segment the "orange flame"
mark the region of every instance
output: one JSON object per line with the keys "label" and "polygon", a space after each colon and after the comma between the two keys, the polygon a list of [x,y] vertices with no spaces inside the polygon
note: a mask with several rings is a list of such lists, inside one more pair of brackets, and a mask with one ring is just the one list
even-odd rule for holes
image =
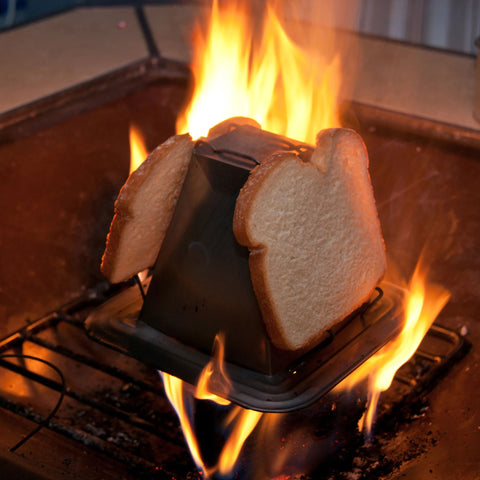
{"label": "orange flame", "polygon": [[148,151],[145,145],[142,137],[138,129],[131,124],[129,130],[130,154],[130,174],[134,171],[141,165],[148,155]]}
{"label": "orange flame", "polygon": [[262,35],[259,42],[255,41],[252,21],[245,6],[246,2],[232,1],[219,8],[218,1],[214,0],[207,39],[197,28],[196,56],[192,67],[196,82],[195,92],[191,103],[177,125],[178,132],[189,132],[194,138],[207,135],[209,128],[230,117],[241,116],[253,118],[266,130],[308,143],[315,143],[315,135],[323,128],[339,126],[336,104],[339,90],[340,68],[339,55],[335,56],[329,63],[317,52],[309,51],[308,55],[291,40],[283,28],[272,6],[268,6],[263,25]]}
{"label": "orange flame", "polygon": [[[195,395],[196,398],[204,400],[211,400],[221,405],[229,405],[230,401],[225,398],[226,397],[231,386],[230,381],[224,369],[224,340],[223,335],[219,334],[215,337],[212,358],[203,370],[198,380]],[[223,398],[210,392],[213,390],[220,391],[223,393]],[[214,381],[216,388],[211,386]]]}
{"label": "orange flame", "polygon": [[244,443],[254,429],[257,425],[263,414],[260,412],[246,409],[237,406],[233,410],[230,416],[230,420],[233,425],[233,429],[231,433],[228,437],[220,455],[218,463],[218,470],[221,475],[228,475],[234,468],[239,455]]}
{"label": "orange flame", "polygon": [[363,364],[341,383],[338,388],[350,388],[364,379],[368,379],[369,395],[366,411],[358,427],[370,435],[376,411],[381,392],[389,388],[398,369],[412,357],[429,329],[440,312],[448,301],[450,296],[449,292],[437,285],[427,284],[425,270],[420,259],[413,275],[406,293],[405,302],[404,325],[399,335]]}
{"label": "orange flame", "polygon": [[183,433],[193,459],[198,469],[205,472],[206,468],[203,462],[197,442],[193,427],[188,414],[187,402],[191,405],[192,396],[188,394],[186,384],[181,380],[171,375],[162,372],[158,372],[161,374],[164,385],[166,395],[177,413]]}
{"label": "orange flame", "polygon": [[224,476],[230,474],[234,468],[244,443],[261,419],[262,413],[237,406],[233,408],[224,425],[224,429],[229,431],[227,439],[220,453],[216,466],[207,468],[202,458],[192,423],[192,414],[194,398],[213,401],[220,405],[230,405],[229,401],[210,392],[214,381],[216,390],[220,390],[227,394],[231,384],[224,370],[224,344],[222,336],[218,335],[215,339],[212,358],[203,370],[195,389],[176,377],[161,372],[166,394],[169,400],[174,407],[179,418],[183,433],[193,459],[198,468],[208,478],[217,472]]}

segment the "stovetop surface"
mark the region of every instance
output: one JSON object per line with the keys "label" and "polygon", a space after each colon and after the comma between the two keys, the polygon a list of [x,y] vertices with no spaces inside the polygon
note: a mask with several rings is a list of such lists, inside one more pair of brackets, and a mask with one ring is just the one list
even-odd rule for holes
{"label": "stovetop surface", "polygon": [[480,410],[477,399],[480,391],[479,360],[480,323],[478,316],[480,304],[480,218],[478,214],[480,170],[479,150],[420,138],[396,136],[394,132],[366,127],[362,132],[371,158],[370,169],[391,269],[393,263],[407,278],[423,248],[427,261],[431,266],[429,278],[447,288],[451,293],[451,299],[439,316],[438,322],[466,333],[473,346],[470,354],[447,375],[428,396],[430,406],[420,421],[403,425],[396,442],[413,442],[422,437],[430,439],[432,443],[420,457],[404,466],[398,474],[398,478],[420,479],[475,478],[478,474],[478,456],[480,452]]}
{"label": "stovetop surface", "polygon": [[[4,319],[0,327],[1,338],[71,299],[102,280],[98,267],[116,196],[128,173],[128,125],[131,120],[144,130],[148,147],[152,148],[173,133],[175,117],[185,97],[185,85],[170,81],[155,83],[122,99],[81,114],[20,139],[0,144],[1,212],[0,287],[0,312]],[[385,454],[398,457],[414,442],[422,447],[414,458],[400,464],[390,477],[441,480],[454,478],[477,479],[480,448],[480,412],[477,399],[480,392],[479,359],[480,324],[478,317],[480,298],[480,218],[478,214],[480,167],[479,149],[402,132],[360,119],[358,127],[370,154],[370,170],[391,270],[395,269],[408,279],[424,246],[427,262],[431,263],[430,278],[446,287],[453,296],[439,317],[439,323],[465,333],[472,345],[471,350],[428,395],[428,408],[414,421],[402,422],[390,437]],[[4,433],[0,437],[2,453],[22,466],[29,465],[41,475],[53,478],[118,478],[118,471],[126,478],[131,478],[117,462],[44,429],[12,455],[6,450],[31,428],[31,422],[0,409],[0,422]],[[181,441],[167,448],[161,442],[155,447],[160,459],[189,458]],[[67,367],[73,381],[93,390],[103,387],[90,373],[78,373],[74,362]],[[22,391],[13,388],[6,377],[2,393],[40,397],[42,393],[25,384]],[[128,368],[151,378],[152,371],[129,359]],[[64,336],[83,344],[84,340],[68,330],[55,332],[60,342]],[[174,422],[172,414],[165,402],[159,409]],[[102,351],[108,362],[115,362],[116,353]],[[94,356],[99,354],[98,346],[83,345]],[[32,352],[37,354],[38,346],[32,345]],[[56,446],[65,449],[57,455]]]}

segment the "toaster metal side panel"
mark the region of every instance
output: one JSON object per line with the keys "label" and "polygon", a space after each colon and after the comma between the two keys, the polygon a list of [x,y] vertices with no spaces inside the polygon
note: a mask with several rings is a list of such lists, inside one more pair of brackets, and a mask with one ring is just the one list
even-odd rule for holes
{"label": "toaster metal side panel", "polygon": [[185,344],[210,354],[216,334],[223,333],[225,340],[225,356],[228,361],[260,372],[270,374],[284,367],[299,355],[279,351],[272,345],[266,332],[251,282],[248,261],[249,251],[235,241],[232,228],[235,203],[240,189],[248,177],[249,169],[195,153],[172,221],[154,268],[152,279],[141,314],[141,321]]}

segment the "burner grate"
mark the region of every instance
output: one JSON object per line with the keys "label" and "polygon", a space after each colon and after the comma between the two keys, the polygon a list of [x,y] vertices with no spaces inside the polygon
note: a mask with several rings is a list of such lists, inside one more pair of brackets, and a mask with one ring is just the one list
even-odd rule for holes
{"label": "burner grate", "polygon": [[[28,419],[39,426],[32,433],[44,427],[80,443],[126,465],[131,471],[149,478],[166,478],[195,471],[186,448],[175,416],[163,392],[163,387],[156,371],[145,366],[124,355],[92,342],[84,333],[83,322],[90,309],[104,301],[110,292],[96,290],[70,305],[44,317],[9,336],[0,342],[0,385],[11,384],[12,388],[0,389],[0,407]],[[51,374],[50,370],[39,367],[31,357],[43,358],[58,367],[65,377],[65,384]],[[33,386],[41,395],[24,397],[14,393],[23,385]],[[63,400],[55,417],[51,418],[49,411],[62,396]],[[9,450],[14,451],[30,438],[29,435]],[[76,382],[75,377],[90,376],[92,385],[86,378]],[[20,439],[11,439],[13,444]]]}
{"label": "burner grate", "polygon": [[[180,475],[197,478],[174,413],[164,395],[163,388],[156,372],[126,355],[92,341],[85,334],[83,322],[94,307],[105,301],[113,293],[103,286],[90,292],[71,304],[34,322],[0,341],[0,385],[11,384],[15,387],[0,389],[0,407],[23,417],[38,425],[35,431],[44,427],[78,442],[126,465],[130,470],[154,478],[169,478]],[[468,349],[468,342],[454,331],[433,325],[414,357],[400,369],[390,390],[382,396],[381,417],[386,416],[401,405],[409,402],[434,386],[435,382]],[[65,385],[47,369],[27,360],[29,356],[42,358],[58,367],[65,377]],[[15,393],[18,386],[34,384],[41,393],[41,397],[21,396]],[[54,418],[50,418],[49,412],[63,394],[64,399]],[[14,354],[18,359],[4,357]]]}

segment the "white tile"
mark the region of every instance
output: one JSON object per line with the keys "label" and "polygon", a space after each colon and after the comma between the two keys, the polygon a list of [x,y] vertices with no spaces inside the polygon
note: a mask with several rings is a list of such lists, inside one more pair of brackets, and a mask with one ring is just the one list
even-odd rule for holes
{"label": "white tile", "polygon": [[425,118],[475,129],[480,129],[480,124],[473,119],[473,111],[476,79],[475,66],[475,59],[471,57],[398,43],[364,37],[359,40],[360,51],[362,52],[354,88],[353,99],[360,102],[398,112],[411,114]]}
{"label": "white tile", "polygon": [[80,8],[12,30],[0,33],[0,63],[1,67],[0,84],[0,112],[7,111],[93,78],[131,63],[147,56],[148,52],[133,8],[129,7],[117,8]]}

